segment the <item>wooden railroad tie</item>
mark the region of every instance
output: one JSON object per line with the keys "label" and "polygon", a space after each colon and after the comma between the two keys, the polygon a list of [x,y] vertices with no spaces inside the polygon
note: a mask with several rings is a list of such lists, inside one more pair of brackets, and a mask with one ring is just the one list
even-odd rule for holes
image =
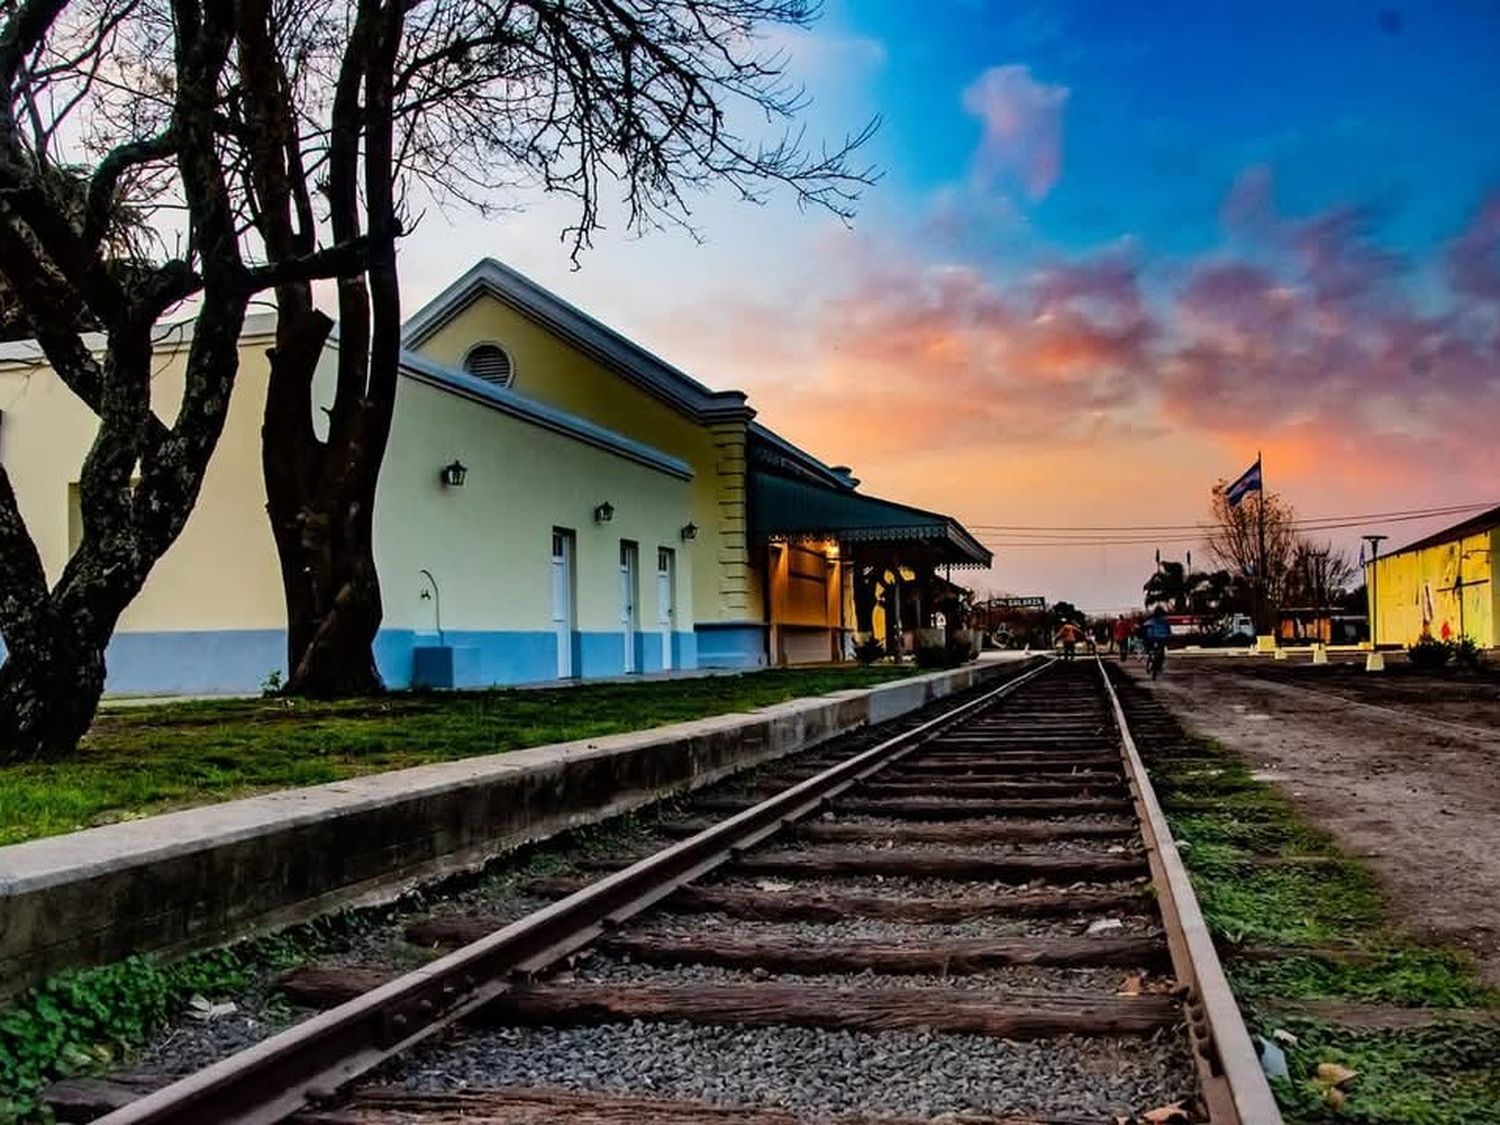
{"label": "wooden railroad tie", "polygon": [[[964,844],[1047,842],[1074,839],[1128,839],[1138,836],[1138,828],[1126,820],[1102,821],[1073,818],[1069,820],[1025,822],[1019,821],[980,821],[906,822],[879,824],[814,820],[798,822],[784,830],[787,838],[823,842],[864,842]],[[660,824],[655,830],[671,838],[687,838],[719,823],[706,817]]]}
{"label": "wooden railroad tie", "polygon": [[859,784],[856,791],[862,797],[876,798],[880,797],[897,798],[930,794],[937,788],[944,794],[965,799],[990,798],[1009,799],[1034,797],[1063,798],[1078,796],[1103,795],[1124,789],[1124,779],[1120,776],[1107,776],[1097,779],[1073,778],[1051,781],[1005,781],[989,779],[953,778],[937,782],[930,779],[916,780],[903,779],[873,780]]}
{"label": "wooden railroad tie", "polygon": [[[766,981],[747,985],[713,984],[674,985],[520,984],[495,999],[485,1010],[487,1018],[504,1023],[558,1025],[639,1021],[680,1021],[708,1025],[759,1026],[788,1025],[872,1032],[905,1029],[1017,1039],[1045,1038],[1062,1035],[1149,1035],[1180,1020],[1180,1002],[1170,994],[1152,993],[1133,996],[1105,996],[1013,991],[969,991],[946,987],[845,988]],[[278,985],[291,1001],[326,1009],[351,1000],[386,983],[394,974],[379,970],[351,968],[305,968],[283,975]]]}
{"label": "wooden railroad tie", "polygon": [[1123,766],[1117,754],[1089,754],[1085,755],[1056,755],[1019,757],[997,756],[971,761],[913,760],[899,762],[881,773],[881,777],[931,778],[936,784],[951,777],[969,776],[981,777],[1021,775],[1030,777],[1075,776],[1080,774],[1097,773],[1115,777],[1123,776]]}
{"label": "wooden railroad tie", "polygon": [[1092,881],[1107,882],[1138,877],[1149,870],[1144,855],[1112,855],[1101,852],[1067,853],[1002,854],[981,850],[932,851],[896,848],[843,848],[831,846],[792,852],[747,854],[733,861],[732,870],[748,874],[801,877],[820,876],[862,876],[929,877],[1002,880],[1017,882],[1040,880],[1053,882]]}
{"label": "wooden railroad tie", "polygon": [[[953,799],[940,797],[870,798],[852,796],[838,798],[834,803],[834,811],[898,819],[957,820],[981,817],[1008,817],[1031,818],[1051,816],[1068,816],[1100,813],[1122,815],[1131,813],[1132,803],[1125,798],[1103,797],[1043,798],[1009,800]],[[705,812],[740,812],[760,803],[750,796],[704,797],[693,802],[693,808]]]}
{"label": "wooden railroad tie", "polygon": [[[836,922],[858,917],[917,923],[948,923],[995,916],[1098,916],[1114,913],[1136,913],[1150,908],[1153,901],[1145,887],[1099,890],[1026,889],[1013,892],[916,897],[787,888],[768,890],[733,887],[684,886],[653,908],[675,914],[717,913],[748,920],[814,922]],[[475,933],[455,944],[465,944],[501,926],[481,918],[478,933],[461,918],[433,919],[416,924],[407,931],[409,939],[422,944],[447,943],[430,935],[453,932]],[[553,877],[528,884],[527,892],[543,897],[563,897],[586,887],[590,880],[576,877]]]}
{"label": "wooden railroad tie", "polygon": [[693,964],[807,975],[872,972],[886,974],[965,975],[999,967],[1021,965],[1053,967],[1110,966],[1149,969],[1168,967],[1169,959],[1164,939],[1155,936],[967,939],[938,938],[917,942],[859,939],[823,943],[764,937],[744,938],[713,933],[682,934],[647,931],[603,938],[598,944],[600,951],[647,964],[667,966]]}
{"label": "wooden railroad tie", "polygon": [[[932,1119],[869,1114],[805,1115],[784,1109],[715,1105],[701,1101],[540,1088],[510,1087],[489,1090],[473,1089],[450,1093],[415,1093],[403,1089],[371,1088],[358,1091],[346,1107],[302,1113],[293,1120],[299,1125],[472,1125],[479,1122],[506,1122],[512,1125],[638,1125],[642,1122],[672,1122],[730,1125],[804,1125],[814,1119],[827,1125],[929,1125]],[[954,1125],[1043,1125],[1036,1118],[965,1111],[954,1119]],[[1083,1125],[1082,1121],[1047,1118],[1047,1125]]]}

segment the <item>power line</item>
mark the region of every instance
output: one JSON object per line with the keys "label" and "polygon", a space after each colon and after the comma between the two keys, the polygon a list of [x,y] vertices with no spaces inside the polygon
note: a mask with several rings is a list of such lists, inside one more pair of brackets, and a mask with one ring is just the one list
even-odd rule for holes
{"label": "power line", "polygon": [[[1397,522],[1476,512],[1497,506],[1492,501],[1419,509],[1408,509],[1385,512],[1297,518],[1289,521],[1289,526],[1303,530],[1332,529],[1379,521]],[[1061,537],[1068,534],[1137,533],[1202,531],[1206,525],[1200,522],[1191,524],[1127,525],[1017,525],[965,523],[971,530],[1021,536],[1026,535],[1049,534]]]}
{"label": "power line", "polygon": [[[1025,533],[1008,533],[997,536],[980,536],[984,545],[993,549],[1011,549],[1019,547],[1048,547],[1160,546],[1201,543],[1214,529],[1206,525],[1200,525],[1197,534],[1106,536],[1100,535],[1067,537],[1055,535],[1044,537],[1038,532],[1026,538]],[[1350,517],[1339,522],[1293,525],[1297,531],[1319,531],[1340,530],[1368,526],[1371,522],[1398,523],[1429,519],[1436,516],[1459,514],[1455,511],[1435,510],[1398,515]],[[1465,506],[1463,510],[1473,510],[1472,506]]]}

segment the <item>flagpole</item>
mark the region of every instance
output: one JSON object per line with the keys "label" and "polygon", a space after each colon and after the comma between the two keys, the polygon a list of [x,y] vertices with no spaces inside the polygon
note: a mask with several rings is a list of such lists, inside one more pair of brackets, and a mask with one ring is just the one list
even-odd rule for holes
{"label": "flagpole", "polygon": [[1258,496],[1258,537],[1259,559],[1258,569],[1261,593],[1261,626],[1269,627],[1269,608],[1266,548],[1266,489],[1261,451],[1258,450],[1256,466],[1260,486]]}

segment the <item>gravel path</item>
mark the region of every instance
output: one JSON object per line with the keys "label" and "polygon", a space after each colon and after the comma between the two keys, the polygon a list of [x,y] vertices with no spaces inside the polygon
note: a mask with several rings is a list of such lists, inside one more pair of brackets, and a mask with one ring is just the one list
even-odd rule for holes
{"label": "gravel path", "polygon": [[546,1085],[704,1099],[717,1103],[781,1107],[809,1113],[864,1112],[928,1115],[973,1110],[1109,1118],[1156,1107],[1190,1095],[1195,1086],[1180,1035],[1168,1032],[1151,1039],[1054,1039],[1024,1043],[978,1037],[915,1032],[860,1033],[796,1028],[739,1028],[634,1022],[587,1028],[503,1028],[475,1030],[410,1059],[397,1079],[415,1091],[444,1091],[463,1086]]}
{"label": "gravel path", "polygon": [[[1463,946],[1479,959],[1487,984],[1500,987],[1500,751],[1500,690],[1494,683],[1420,674],[1400,663],[1385,676],[1366,676],[1360,668],[1294,664],[1273,668],[1229,661],[1183,660],[1161,681],[1143,686],[1176,713],[1192,732],[1218,739],[1289,796],[1312,823],[1330,832],[1343,849],[1371,863],[1412,926]],[[1489,738],[1465,736],[1427,721],[1431,718],[1494,730]],[[1399,714],[1346,704],[1344,695]]]}

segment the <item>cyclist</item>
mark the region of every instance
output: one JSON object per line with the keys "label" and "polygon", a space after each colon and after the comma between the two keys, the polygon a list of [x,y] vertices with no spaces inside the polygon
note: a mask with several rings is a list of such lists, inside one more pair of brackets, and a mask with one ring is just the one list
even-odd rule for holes
{"label": "cyclist", "polygon": [[1075,649],[1077,644],[1083,637],[1082,631],[1071,622],[1066,622],[1058,632],[1057,639],[1063,650],[1063,660],[1072,661],[1075,656]]}
{"label": "cyclist", "polygon": [[1171,629],[1164,606],[1157,606],[1150,617],[1142,624],[1140,632],[1146,657],[1147,667],[1152,673],[1153,677],[1164,667],[1166,646],[1171,634]]}

